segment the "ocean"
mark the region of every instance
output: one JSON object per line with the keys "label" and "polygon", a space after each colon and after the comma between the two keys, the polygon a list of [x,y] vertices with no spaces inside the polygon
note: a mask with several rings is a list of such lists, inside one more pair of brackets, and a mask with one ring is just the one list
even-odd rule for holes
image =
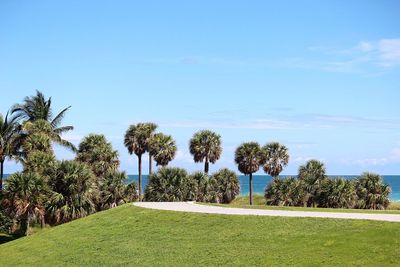
{"label": "ocean", "polygon": [[[392,189],[391,193],[389,197],[391,201],[400,201],[400,175],[384,175],[383,178],[384,182],[388,184]],[[266,186],[271,181],[272,177],[265,175],[253,175],[253,192],[256,194],[263,194]],[[249,191],[249,181],[248,176],[240,175],[239,177],[240,181],[241,189],[240,195],[248,195]],[[128,181],[130,182],[134,181],[138,182],[138,175],[128,175]],[[357,175],[337,175],[328,177],[336,177],[340,176],[349,179],[354,179]],[[143,175],[143,189],[147,183],[148,179],[148,175]],[[4,176],[5,178],[10,175],[5,174]]]}

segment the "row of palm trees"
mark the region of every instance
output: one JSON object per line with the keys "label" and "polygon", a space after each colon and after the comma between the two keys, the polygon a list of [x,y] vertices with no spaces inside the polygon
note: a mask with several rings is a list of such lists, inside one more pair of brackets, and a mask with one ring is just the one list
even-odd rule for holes
{"label": "row of palm trees", "polygon": [[[138,158],[139,184],[139,199],[142,199],[142,156],[145,152],[149,152],[149,174],[151,177],[151,156],[154,155],[157,165],[166,166],[174,158],[176,151],[176,147],[175,142],[171,136],[166,136],[162,134],[153,134],[157,126],[153,123],[139,123],[129,127],[125,135],[125,144],[130,154],[136,154]],[[238,166],[239,171],[246,175],[249,175],[250,195],[250,205],[253,205],[252,179],[252,175],[259,170],[260,166],[263,166],[264,171],[268,174],[274,177],[278,176],[287,165],[289,161],[289,155],[287,147],[277,142],[269,143],[262,147],[256,142],[244,143],[238,147],[235,153],[235,161]],[[189,150],[195,162],[204,162],[204,173],[209,174],[209,163],[214,164],[221,157],[222,151],[222,143],[220,135],[210,130],[203,130],[195,133],[189,142]]]}
{"label": "row of palm trees", "polygon": [[144,197],[146,201],[154,201],[158,202],[163,201],[192,201],[218,203],[229,203],[235,199],[240,193],[240,183],[237,175],[232,171],[228,169],[222,169],[218,171],[210,176],[203,172],[196,172],[190,175],[183,168],[173,168],[165,167],[159,169],[156,173],[149,177],[149,182],[146,187]]}
{"label": "row of palm trees", "polygon": [[265,190],[266,205],[293,206],[318,207],[333,208],[348,208],[371,209],[385,209],[389,204],[390,187],[384,183],[382,177],[376,174],[366,172],[354,179],[347,179],[342,177],[330,178],[326,175],[325,165],[321,162],[316,160],[311,160],[299,167],[299,172],[297,177],[274,178],[268,185]]}

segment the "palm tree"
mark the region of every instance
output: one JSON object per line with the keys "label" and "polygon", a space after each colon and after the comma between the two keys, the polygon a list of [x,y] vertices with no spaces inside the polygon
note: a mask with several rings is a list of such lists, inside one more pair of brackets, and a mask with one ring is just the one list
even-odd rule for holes
{"label": "palm tree", "polygon": [[104,181],[101,186],[101,197],[102,209],[113,208],[117,206],[122,203],[126,203],[126,197],[127,187],[126,183],[127,179],[127,176],[125,172],[118,172],[114,171],[116,172],[109,173],[104,177]]}
{"label": "palm tree", "polygon": [[21,120],[27,122],[34,122],[39,120],[43,120],[48,122],[51,126],[53,132],[55,136],[52,139],[52,141],[73,151],[76,152],[76,148],[73,144],[66,140],[62,139],[61,135],[69,131],[73,130],[73,126],[60,126],[61,123],[66,113],[72,106],[65,108],[54,117],[51,105],[52,102],[51,97],[46,100],[45,96],[39,91],[37,91],[35,96],[26,97],[23,104],[17,104],[12,107],[12,112],[17,120]]}
{"label": "palm tree", "polygon": [[240,193],[240,183],[238,177],[234,172],[230,170],[225,168],[220,170],[212,175],[211,179],[217,180],[216,181],[218,185],[218,190],[220,193],[220,198],[218,202],[220,203],[224,203],[228,204],[232,202]]}
{"label": "palm tree", "polygon": [[29,228],[29,222],[33,219],[37,219],[41,222],[42,228],[44,225],[45,205],[47,186],[43,178],[34,173],[15,173],[8,178],[7,182],[7,186],[4,193],[5,196],[2,204],[8,214],[13,218],[20,220],[20,231],[27,236]]}
{"label": "palm tree", "polygon": [[149,176],[153,175],[152,174],[152,159],[153,155],[151,151],[150,152],[149,143],[150,141],[154,135],[154,133],[158,126],[157,125],[157,124],[149,122],[150,123],[145,123],[145,124],[148,129],[148,139],[147,143],[146,150],[149,154]]}
{"label": "palm tree", "polygon": [[204,171],[207,175],[209,171],[209,165],[210,161],[213,165],[220,157],[222,152],[221,136],[212,131],[206,130],[196,132],[190,141],[189,145],[190,153],[193,155],[195,163],[204,161]]}
{"label": "palm tree", "polygon": [[323,191],[323,187],[327,180],[326,173],[326,169],[323,163],[317,160],[309,160],[306,164],[299,167],[299,173],[298,178],[304,182],[304,188],[306,195],[304,200],[306,205],[316,207]]}
{"label": "palm tree", "polygon": [[357,200],[357,196],[354,183],[353,181],[344,178],[339,177],[328,180],[323,191],[324,196],[323,199],[324,201],[323,205],[328,208],[354,208]]}
{"label": "palm tree", "polygon": [[4,172],[4,163],[6,158],[8,157],[10,158],[14,153],[14,143],[18,130],[18,125],[17,121],[15,117],[9,118],[8,111],[4,119],[1,113],[0,116],[0,193],[3,187],[2,185]]}
{"label": "palm tree", "polygon": [[359,177],[355,181],[355,186],[358,199],[357,207],[364,209],[385,209],[389,205],[389,201],[388,197],[392,189],[386,184],[384,184],[382,177],[377,174],[366,172]]}
{"label": "palm tree", "polygon": [[264,172],[270,175],[275,178],[276,177],[277,177],[288,164],[289,160],[288,148],[285,146],[277,142],[273,142],[266,145],[262,148],[264,155],[264,160],[265,162],[263,166]]}
{"label": "palm tree", "polygon": [[256,142],[248,142],[244,143],[237,148],[235,152],[235,161],[238,166],[239,171],[246,175],[249,175],[249,185],[250,205],[254,204],[253,203],[252,188],[252,174],[258,171],[261,163],[262,165],[263,158],[262,151],[259,144]]}
{"label": "palm tree", "polygon": [[50,170],[48,183],[52,192],[47,204],[47,210],[50,222],[56,224],[67,222],[74,219],[84,217],[96,211],[95,199],[98,198],[98,189],[95,182],[95,177],[91,169],[84,163],[71,160],[58,162],[55,167]]}
{"label": "palm tree", "polygon": [[284,178],[276,178],[271,181],[268,185],[265,190],[266,205],[287,206],[297,206],[302,204],[303,193],[302,190],[302,182],[294,177],[286,177]]}
{"label": "palm tree", "polygon": [[79,145],[78,152],[77,150],[76,160],[87,164],[90,166],[95,175],[99,178],[103,177],[108,173],[112,173],[116,171],[119,167],[118,151],[114,150],[111,143],[107,141],[106,137],[101,134],[89,134],[88,136],[84,137],[82,141]]}
{"label": "palm tree", "polygon": [[306,164],[299,167],[299,177],[300,179],[304,178],[308,176],[312,176],[316,178],[325,178],[326,174],[326,169],[323,162],[316,160],[309,160]]}
{"label": "palm tree", "polygon": [[166,166],[175,156],[177,149],[176,144],[172,136],[163,134],[164,133],[157,133],[150,139],[148,147],[149,151],[149,155],[152,155],[157,164],[157,166]]}
{"label": "palm tree", "polygon": [[146,188],[145,193],[145,197],[146,201],[154,201],[158,202],[167,201],[171,202],[178,201],[186,201],[195,199],[197,190],[196,185],[188,175],[185,169],[177,168],[173,168],[165,167],[160,169],[155,173],[149,177],[149,182]]}
{"label": "palm tree", "polygon": [[137,123],[139,124],[129,126],[129,127],[125,134],[124,140],[124,144],[127,148],[130,154],[136,154],[138,158],[139,185],[139,200],[143,199],[142,198],[142,156],[148,149],[148,143],[150,139],[151,135],[154,130],[150,124],[146,123]]}
{"label": "palm tree", "polygon": [[190,175],[190,179],[194,181],[197,184],[196,201],[201,202],[212,202],[210,195],[211,188],[210,185],[210,179],[208,175],[202,172],[196,172]]}

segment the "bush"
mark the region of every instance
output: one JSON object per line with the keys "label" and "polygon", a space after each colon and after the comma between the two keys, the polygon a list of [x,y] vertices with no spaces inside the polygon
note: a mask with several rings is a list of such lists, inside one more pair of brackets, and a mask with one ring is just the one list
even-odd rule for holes
{"label": "bush", "polygon": [[209,193],[210,195],[211,188],[209,180],[209,176],[205,173],[201,172],[196,172],[190,176],[190,178],[196,185],[195,200],[199,202],[212,202]]}
{"label": "bush", "polygon": [[302,180],[297,179],[294,177],[288,177],[284,178],[274,178],[270,184],[266,187],[265,192],[266,205],[287,206],[299,206],[304,205],[304,200],[305,196],[304,187]]}
{"label": "bush", "polygon": [[132,202],[137,201],[139,197],[138,192],[138,186],[136,182],[132,182],[126,186],[125,191],[126,202]]}
{"label": "bush", "polygon": [[13,224],[13,223],[12,219],[5,214],[1,211],[0,212],[0,233],[10,233],[10,230]]}
{"label": "bush", "polygon": [[357,208],[368,209],[384,209],[389,206],[389,201],[388,197],[391,191],[390,187],[386,184],[383,183],[382,177],[377,174],[365,172],[360,177],[355,180],[355,184],[356,192],[358,199],[357,204]]}
{"label": "bush", "polygon": [[100,199],[99,192],[95,182],[95,177],[91,169],[86,164],[73,160],[58,162],[54,168],[49,173],[49,185],[52,192],[47,205],[47,214],[49,222],[56,224],[67,222],[74,219],[84,217],[96,211],[95,199]]}
{"label": "bush", "polygon": [[197,188],[196,182],[189,177],[185,169],[178,168],[162,167],[161,169],[149,177],[149,182],[145,190],[145,201],[163,202],[164,201],[169,202],[186,201],[195,200],[196,196]]}
{"label": "bush", "polygon": [[240,183],[238,177],[235,172],[228,169],[222,169],[217,172],[213,174],[210,180],[210,188],[215,190],[210,190],[210,194],[213,195],[208,197],[211,199],[215,199],[216,196],[219,203],[229,203],[233,201],[240,193]]}

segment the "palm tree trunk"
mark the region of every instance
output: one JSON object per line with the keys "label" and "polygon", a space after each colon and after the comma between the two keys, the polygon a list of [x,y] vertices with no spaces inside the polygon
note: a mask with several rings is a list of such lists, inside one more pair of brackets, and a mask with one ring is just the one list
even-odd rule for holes
{"label": "palm tree trunk", "polygon": [[209,171],[209,161],[207,157],[205,160],[205,161],[204,171],[207,175]]}
{"label": "palm tree trunk", "polygon": [[4,160],[3,160],[1,161],[0,162],[0,192],[2,191],[3,187],[3,170]]}
{"label": "palm tree trunk", "polygon": [[253,205],[253,201],[252,188],[252,173],[250,173],[249,178],[249,191],[250,205]]}
{"label": "palm tree trunk", "polygon": [[26,237],[28,234],[29,226],[29,222],[28,218],[24,218],[21,220],[20,227],[21,233],[25,235]]}
{"label": "palm tree trunk", "polygon": [[149,152],[149,176],[153,175],[152,174],[152,156]]}
{"label": "palm tree trunk", "polygon": [[43,215],[40,220],[41,228],[44,228],[45,226],[45,220]]}
{"label": "palm tree trunk", "polygon": [[143,155],[139,155],[138,158],[138,165],[139,181],[139,201],[142,201],[142,171],[141,166],[142,168],[142,160],[141,156]]}

